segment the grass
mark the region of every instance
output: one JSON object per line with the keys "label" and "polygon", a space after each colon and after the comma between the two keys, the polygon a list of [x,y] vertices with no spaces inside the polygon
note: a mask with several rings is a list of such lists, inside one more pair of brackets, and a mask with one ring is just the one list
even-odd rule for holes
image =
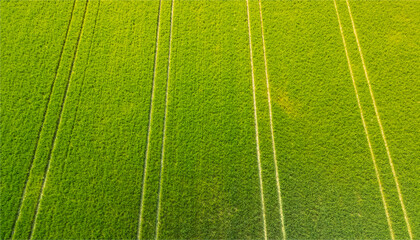
{"label": "grass", "polygon": [[[2,54],[1,90],[2,99],[1,144],[2,148],[1,155],[2,162],[1,175],[2,180],[1,189],[1,200],[2,204],[1,219],[1,238],[10,238],[15,223],[23,192],[29,176],[31,166],[34,161],[34,152],[37,147],[46,113],[46,106],[49,102],[51,87],[55,80],[63,44],[67,36],[66,32],[72,9],[72,3],[68,2],[34,3],[25,4],[21,2],[2,2],[2,38],[1,42]],[[22,9],[21,11],[11,12],[4,9]],[[47,15],[51,17],[44,20],[43,15]]]}
{"label": "grass", "polygon": [[[419,63],[416,56],[419,52],[419,45],[411,42],[419,37],[419,32],[411,30],[413,26],[419,25],[419,21],[411,16],[419,14],[419,9],[415,2],[397,3],[385,2],[384,5],[374,4],[370,6],[353,4],[355,21],[359,21],[358,28],[361,43],[364,47],[363,49],[371,78],[372,86],[385,131],[400,186],[412,233],[414,238],[418,236],[419,228],[419,210],[420,206],[415,199],[420,197],[415,179],[418,179],[418,159],[415,155],[419,148],[415,142],[416,134],[415,130],[418,125],[418,104],[415,99],[418,98],[418,92],[413,91],[419,84],[417,80],[419,75],[415,70]],[[380,18],[387,19],[386,23],[391,27],[387,30],[383,29],[372,31],[372,24],[378,24]],[[360,14],[363,9],[368,9],[377,15],[376,17]],[[381,42],[375,41],[367,42],[366,39],[385,39]],[[407,229],[405,223],[400,227],[403,231]],[[389,66],[385,69],[379,70],[381,65]],[[382,55],[388,56],[385,58],[376,58]],[[407,233],[403,232],[402,237],[407,237]],[[395,182],[393,182],[392,188],[395,188]],[[394,79],[399,79],[398,84]],[[396,207],[400,209],[401,205]]]}
{"label": "grass", "polygon": [[[419,149],[417,145],[419,112],[418,101],[420,38],[418,30],[420,9],[416,1],[337,1],[337,12],[333,1],[191,1],[187,0],[125,1],[1,1],[1,208],[0,239],[62,239],[66,238],[117,239],[153,238],[172,239],[262,239],[329,239],[333,238],[394,239],[416,239],[420,234]],[[259,142],[257,149],[256,126]]]}

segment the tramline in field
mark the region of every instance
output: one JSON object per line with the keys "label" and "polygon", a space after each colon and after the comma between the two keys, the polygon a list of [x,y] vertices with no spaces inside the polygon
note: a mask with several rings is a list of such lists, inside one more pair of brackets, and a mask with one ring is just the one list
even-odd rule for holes
{"label": "tramline in field", "polygon": [[157,0],[149,1],[53,0],[49,1],[1,1],[0,82],[1,105],[1,195],[0,238],[5,239],[321,239],[343,238],[356,239],[417,239],[420,235],[420,199],[419,116],[420,43],[420,5],[415,1],[365,1],[343,0],[311,1],[274,1],[258,0],[222,1]]}

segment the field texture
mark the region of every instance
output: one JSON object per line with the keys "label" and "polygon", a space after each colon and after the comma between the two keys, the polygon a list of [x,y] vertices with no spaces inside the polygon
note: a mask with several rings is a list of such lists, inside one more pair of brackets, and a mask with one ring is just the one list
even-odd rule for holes
{"label": "field texture", "polygon": [[321,1],[245,0],[78,0],[18,1],[0,0],[0,64],[1,128],[0,239],[420,239],[420,225],[420,2],[416,0],[387,1],[325,0]]}

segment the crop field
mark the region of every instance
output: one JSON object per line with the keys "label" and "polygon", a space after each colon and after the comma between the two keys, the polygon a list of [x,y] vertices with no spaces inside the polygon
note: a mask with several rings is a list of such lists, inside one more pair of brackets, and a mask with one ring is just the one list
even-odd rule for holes
{"label": "crop field", "polygon": [[0,239],[393,239],[420,239],[420,0],[412,0],[93,0],[0,0],[0,104],[1,148]]}

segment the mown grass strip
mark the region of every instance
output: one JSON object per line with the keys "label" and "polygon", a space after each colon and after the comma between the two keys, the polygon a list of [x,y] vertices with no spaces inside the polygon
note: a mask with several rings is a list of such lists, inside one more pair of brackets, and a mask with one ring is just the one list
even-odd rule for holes
{"label": "mown grass strip", "polygon": [[254,67],[252,47],[252,37],[250,21],[249,6],[249,2],[250,1],[246,0],[247,8],[247,12],[248,34],[249,42],[250,58],[251,70],[251,74],[253,93],[254,120],[255,126],[256,142],[257,158],[259,174],[259,178],[260,188],[262,213],[263,217],[263,222],[264,238],[267,239],[266,215],[265,210],[264,196],[262,176],[261,162],[260,151],[259,136],[258,125],[258,121],[256,101],[256,93],[255,84]]}
{"label": "mown grass strip", "polygon": [[137,238],[141,240],[142,228],[142,223],[144,204],[145,193],[147,174],[147,169],[149,157],[149,152],[151,137],[151,129],[152,125],[154,100],[155,90],[155,84],[157,73],[156,69],[157,67],[158,58],[159,42],[160,28],[161,10],[162,0],[159,1],[158,14],[157,25],[156,38],[153,70],[152,85],[150,102],[148,123],[147,134],[146,144],[145,157],[143,170],[142,181],[142,185],[140,205],[139,219],[138,228]]}
{"label": "mown grass strip", "polygon": [[173,21],[175,0],[171,0],[171,15],[170,19],[169,40],[168,65],[167,70],[167,78],[165,94],[165,112],[164,117],[162,143],[161,158],[159,178],[158,197],[156,221],[155,239],[159,239],[160,217],[160,213],[162,197],[162,176],[164,172],[165,145],[166,141],[167,120],[168,112],[168,103],[170,79],[170,67],[171,59],[172,41]]}
{"label": "mown grass strip", "polygon": [[362,51],[361,45],[358,37],[356,28],[352,14],[350,5],[348,0],[346,0],[346,3],[351,21],[354,35],[355,36],[358,49],[362,63],[365,75],[366,80],[368,85],[371,98],[375,112],[376,118],[378,123],[385,147],[392,172],[402,210],[404,214],[405,221],[407,226],[407,230],[411,240],[413,237],[409,220],[406,209],[404,203],[402,194],[400,189],[400,185],[397,176],[394,166],[389,148],[386,137],[380,117],[376,102],[370,81],[366,65]]}
{"label": "mown grass strip", "polygon": [[356,84],[348,51],[340,18],[337,6],[336,0],[334,0],[334,4],[341,35],[346,56],[349,70],[350,74],[353,84],[358,105],[362,122],[369,147],[378,183],[381,194],[387,220],[391,237],[393,239],[395,239],[394,234],[392,227],[392,222],[390,218],[382,184],[379,173],[379,169],[378,169],[373,150],[369,135],[364,116]]}
{"label": "mown grass strip", "polygon": [[20,197],[19,209],[14,222],[13,222],[11,235],[8,237],[13,238],[15,233],[15,231],[16,222],[17,222],[21,214],[21,210],[23,201],[25,199],[27,190],[27,185],[29,178],[33,165],[38,148],[41,135],[45,123],[46,117],[50,103],[52,94],[58,74],[58,70],[61,64],[63,56],[64,48],[68,38],[70,27],[73,17],[73,13],[75,8],[76,2],[76,0],[74,0],[72,7],[70,19],[69,19],[65,36],[63,43],[60,51],[59,60],[55,69],[54,78],[53,82],[52,82],[48,97],[48,99],[45,108],[42,119],[42,123],[40,129],[39,129],[35,147],[31,160],[28,173],[25,181],[24,188],[22,195],[21,199]]}
{"label": "mown grass strip", "polygon": [[264,34],[264,28],[262,12],[261,0],[259,0],[259,8],[261,28],[261,32],[263,48],[264,63],[265,71],[265,75],[267,91],[268,104],[269,110],[270,128],[272,141],[273,155],[273,159],[275,167],[276,181],[277,188],[278,194],[279,207],[282,229],[283,239],[286,239],[286,234],[284,220],[283,206],[281,194],[281,189],[278,170],[277,157],[275,142],[273,122],[272,106],[270,88],[268,70],[268,66],[266,52],[266,48]]}
{"label": "mown grass strip", "polygon": [[39,209],[44,195],[44,191],[47,181],[48,174],[50,169],[51,155],[56,145],[56,141],[57,133],[61,123],[62,119],[62,115],[65,103],[67,97],[67,93],[71,82],[71,79],[76,58],[80,43],[80,40],[82,35],[86,17],[89,0],[86,1],[84,12],[82,19],[82,24],[77,40],[76,49],[74,53],[72,63],[71,63],[69,75],[61,105],[59,116],[54,133],[53,138],[52,145],[49,151],[47,164],[43,178],[40,194],[37,203],[34,215],[34,220],[32,223],[29,239],[32,239],[33,234],[35,230]]}

